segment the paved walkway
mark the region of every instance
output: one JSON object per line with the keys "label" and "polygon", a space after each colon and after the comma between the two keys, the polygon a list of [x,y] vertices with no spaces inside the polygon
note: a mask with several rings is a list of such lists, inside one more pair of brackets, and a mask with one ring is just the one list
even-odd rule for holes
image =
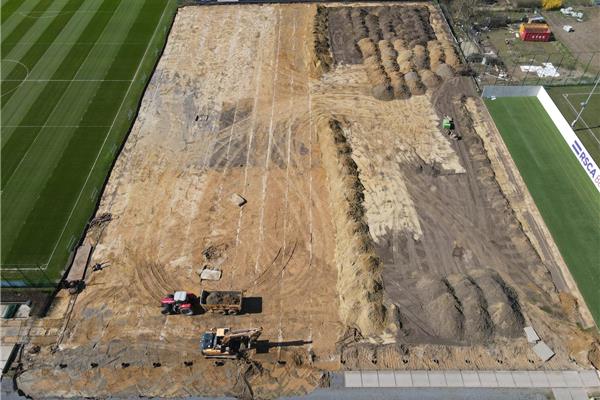
{"label": "paved walkway", "polygon": [[600,377],[597,370],[571,371],[440,371],[398,371],[387,370],[383,371],[344,371],[344,386],[348,388],[389,387],[417,388],[422,387],[458,387],[467,388],[472,387],[495,388],[567,388],[600,389]]}

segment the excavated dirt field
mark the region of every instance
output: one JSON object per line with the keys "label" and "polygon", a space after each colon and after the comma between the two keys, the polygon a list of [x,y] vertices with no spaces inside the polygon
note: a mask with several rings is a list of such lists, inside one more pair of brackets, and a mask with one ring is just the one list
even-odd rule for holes
{"label": "excavated dirt field", "polygon": [[[531,232],[521,215],[537,215],[534,205],[504,188],[523,183],[511,178],[515,168],[487,158],[495,129],[467,77],[436,9],[425,3],[387,3],[383,6],[358,4],[351,6],[286,5],[191,7],[180,8],[165,50],[146,93],[137,120],[107,185],[97,214],[110,213],[113,219],[89,230],[86,240],[95,245],[91,263],[104,263],[105,269],[89,274],[84,292],[72,298],[62,290],[46,320],[48,336],[37,353],[25,352],[19,386],[32,396],[149,396],[230,395],[260,398],[302,393],[327,383],[327,371],[343,368],[558,369],[588,367],[587,352],[592,338],[578,328],[579,312],[554,258],[538,251],[551,239],[540,230]],[[159,298],[176,289],[198,293],[201,289],[244,290],[248,299],[242,315],[161,316]],[[264,328],[253,360],[227,361],[222,367],[202,358],[198,347],[201,333],[218,326]],[[530,324],[558,354],[546,364],[538,361],[521,329]],[[463,140],[453,140],[440,130],[442,115],[452,115]],[[218,282],[199,281],[202,267],[219,268],[223,275]],[[240,207],[236,193],[248,201]]]}

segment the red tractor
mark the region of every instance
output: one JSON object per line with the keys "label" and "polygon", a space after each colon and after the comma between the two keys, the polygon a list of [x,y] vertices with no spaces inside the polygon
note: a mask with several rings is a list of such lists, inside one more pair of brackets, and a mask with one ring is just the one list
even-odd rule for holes
{"label": "red tractor", "polygon": [[161,299],[161,313],[165,315],[172,314],[181,314],[185,315],[190,316],[194,314],[194,305],[197,301],[197,296],[192,293],[184,291],[177,291],[173,294],[170,294],[165,297]]}

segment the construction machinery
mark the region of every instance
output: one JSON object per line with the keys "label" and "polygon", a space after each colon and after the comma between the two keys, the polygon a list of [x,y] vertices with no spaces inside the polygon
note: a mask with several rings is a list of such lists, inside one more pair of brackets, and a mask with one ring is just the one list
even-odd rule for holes
{"label": "construction machinery", "polygon": [[234,315],[240,313],[242,309],[243,292],[239,291],[212,291],[202,290],[200,297],[200,306],[207,312],[214,312],[227,315],[227,314]]}
{"label": "construction machinery", "polygon": [[197,302],[197,296],[192,293],[184,291],[177,291],[173,294],[170,294],[161,299],[161,313],[166,315],[169,314],[184,314],[182,315],[190,316],[194,314],[194,303]]}
{"label": "construction machinery", "polygon": [[455,131],[455,125],[453,119],[449,116],[444,116],[442,124],[442,127],[445,131],[447,135],[451,138],[455,140],[459,140],[460,139],[460,135]]}
{"label": "construction machinery", "polygon": [[212,359],[236,359],[244,355],[251,348],[262,332],[262,328],[254,328],[235,330],[228,328],[215,328],[204,333],[201,339],[201,351],[205,358]]}

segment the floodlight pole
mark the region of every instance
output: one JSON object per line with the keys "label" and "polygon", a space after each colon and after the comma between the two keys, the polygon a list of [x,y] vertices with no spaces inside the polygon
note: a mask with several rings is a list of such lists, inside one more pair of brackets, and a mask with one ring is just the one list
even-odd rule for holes
{"label": "floodlight pole", "polygon": [[580,118],[592,95],[594,93],[597,86],[600,81],[600,78],[598,78],[595,83],[595,84],[587,98],[585,102],[581,104],[581,108],[575,119],[571,124],[571,127],[574,127],[577,122]]}

